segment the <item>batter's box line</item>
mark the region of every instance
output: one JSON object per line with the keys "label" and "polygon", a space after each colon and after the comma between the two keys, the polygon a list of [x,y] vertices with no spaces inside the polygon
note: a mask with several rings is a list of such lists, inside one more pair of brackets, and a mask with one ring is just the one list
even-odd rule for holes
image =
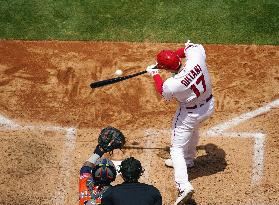
{"label": "batter's box line", "polygon": [[[250,112],[245,113],[239,116],[225,122],[220,123],[213,127],[212,127],[207,131],[201,134],[207,137],[228,137],[254,139],[253,155],[252,170],[251,183],[253,186],[260,183],[263,175],[264,161],[264,150],[265,140],[267,135],[265,133],[255,132],[257,133],[251,132],[238,132],[226,131],[255,117],[270,111],[274,108],[279,106],[279,99],[273,101],[262,107]],[[160,137],[160,135],[171,135],[171,129],[145,129],[145,135],[151,137]]]}
{"label": "batter's box line", "polygon": [[76,128],[70,127],[66,127],[47,125],[49,126],[39,125],[21,125],[4,116],[0,114],[0,130],[11,130],[16,131],[14,130],[22,131],[22,130],[26,131],[31,130],[29,131],[36,130],[47,131],[66,132],[65,137],[63,150],[61,156],[62,160],[61,163],[62,167],[61,167],[63,175],[63,176],[59,177],[64,180],[61,182],[59,187],[57,187],[57,192],[56,190],[55,195],[53,198],[53,203],[56,205],[64,205],[65,201],[66,194],[69,193],[69,181],[71,181],[67,179],[71,177],[70,173],[71,173],[72,162],[70,157],[75,147],[76,139]]}
{"label": "batter's box line", "polygon": [[228,137],[243,138],[247,138],[254,139],[253,158],[252,172],[251,183],[253,186],[258,185],[261,181],[263,175],[264,163],[264,150],[265,140],[267,135],[265,133],[241,132],[237,132],[227,131],[230,129],[251,119],[255,117],[270,111],[274,108],[279,106],[279,99],[273,101],[262,107],[250,112],[245,113],[228,121],[220,123],[213,127],[208,130],[205,134],[209,137]]}

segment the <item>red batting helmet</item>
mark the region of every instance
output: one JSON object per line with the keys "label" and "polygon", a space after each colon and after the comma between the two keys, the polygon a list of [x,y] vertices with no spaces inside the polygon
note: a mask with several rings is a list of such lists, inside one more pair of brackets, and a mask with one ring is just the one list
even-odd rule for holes
{"label": "red batting helmet", "polygon": [[162,50],[157,56],[157,67],[160,69],[172,70],[176,71],[178,70],[180,65],[181,65],[181,61],[179,57],[174,51],[168,50]]}

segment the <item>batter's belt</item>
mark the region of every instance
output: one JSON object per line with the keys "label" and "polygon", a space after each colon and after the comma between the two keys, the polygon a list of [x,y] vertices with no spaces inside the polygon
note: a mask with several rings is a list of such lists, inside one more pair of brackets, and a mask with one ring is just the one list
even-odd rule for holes
{"label": "batter's belt", "polygon": [[211,94],[207,99],[206,97],[205,103],[198,105],[197,105],[190,107],[186,107],[186,109],[195,109],[199,107],[201,107],[206,103],[212,99],[213,95]]}

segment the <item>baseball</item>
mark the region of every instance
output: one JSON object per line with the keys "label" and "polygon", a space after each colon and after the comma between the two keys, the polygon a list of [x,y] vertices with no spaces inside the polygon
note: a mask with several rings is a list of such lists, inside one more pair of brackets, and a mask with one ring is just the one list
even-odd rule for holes
{"label": "baseball", "polygon": [[115,71],[115,75],[120,76],[124,73],[123,72],[121,69],[119,69]]}

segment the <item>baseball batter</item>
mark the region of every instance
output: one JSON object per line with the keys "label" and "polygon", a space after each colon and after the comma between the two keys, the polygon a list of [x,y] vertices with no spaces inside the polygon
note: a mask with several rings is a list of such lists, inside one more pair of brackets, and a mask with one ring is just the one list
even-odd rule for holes
{"label": "baseball batter", "polygon": [[[156,91],[167,100],[174,98],[178,101],[178,106],[173,120],[172,129],[172,143],[170,151],[171,159],[165,161],[166,165],[174,167],[175,182],[179,191],[178,199],[176,200],[175,205],[186,202],[191,197],[194,192],[194,190],[188,178],[187,167],[193,166],[196,155],[196,149],[199,139],[199,124],[204,120],[210,117],[214,111],[214,100],[212,94],[211,80],[206,65],[206,56],[204,47],[199,44],[194,44],[188,41],[183,48],[178,49],[177,51],[165,50],[161,51],[157,56],[157,64],[148,66],[146,70],[153,78],[155,82]],[[164,82],[159,74],[159,69],[164,69],[174,74]],[[181,59],[185,57],[185,63],[183,66]]]}

